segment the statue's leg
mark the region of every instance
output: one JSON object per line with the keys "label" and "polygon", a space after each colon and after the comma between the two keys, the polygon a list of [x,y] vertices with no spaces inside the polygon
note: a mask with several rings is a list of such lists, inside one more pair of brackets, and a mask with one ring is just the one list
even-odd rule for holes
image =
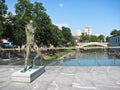
{"label": "statue's leg", "polygon": [[34,44],[33,46],[33,50],[38,54],[34,57],[33,62],[33,66],[35,66],[35,60],[40,57],[41,57],[41,53],[37,45],[38,44]]}
{"label": "statue's leg", "polygon": [[30,44],[26,45],[26,53],[25,62],[25,66],[24,71],[27,71],[28,61],[30,53],[30,45],[28,45]]}

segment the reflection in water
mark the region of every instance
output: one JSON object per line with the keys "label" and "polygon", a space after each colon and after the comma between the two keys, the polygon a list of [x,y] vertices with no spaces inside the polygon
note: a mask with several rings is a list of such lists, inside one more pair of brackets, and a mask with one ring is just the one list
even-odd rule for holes
{"label": "reflection in water", "polygon": [[[75,56],[70,59],[64,60],[44,60],[42,65],[56,66],[60,65],[61,66],[120,66],[120,49],[92,49],[90,50],[76,50],[75,52]],[[22,51],[9,51],[11,52],[6,51],[2,51],[1,50],[0,55],[3,55],[4,57],[3,61],[2,62],[0,58],[0,65],[23,65],[24,63],[24,52]],[[34,53],[32,53],[30,58],[32,58],[34,55]],[[10,58],[9,60],[5,58],[7,57],[5,56],[9,56]],[[40,60],[38,59],[36,63],[37,64],[38,64]],[[10,56],[9,54],[10,52]],[[16,56],[18,57],[15,57]]]}
{"label": "reflection in water", "polygon": [[104,49],[94,49],[90,50],[85,50],[76,54],[79,54],[76,56],[79,56],[74,59],[66,60],[65,59],[61,65],[66,66],[120,66],[120,53],[119,55],[120,52],[116,52],[115,50],[115,53],[112,49],[112,51]]}
{"label": "reflection in water", "polygon": [[116,58],[120,58],[120,48],[111,48],[107,49],[108,56],[111,58],[111,57]]}

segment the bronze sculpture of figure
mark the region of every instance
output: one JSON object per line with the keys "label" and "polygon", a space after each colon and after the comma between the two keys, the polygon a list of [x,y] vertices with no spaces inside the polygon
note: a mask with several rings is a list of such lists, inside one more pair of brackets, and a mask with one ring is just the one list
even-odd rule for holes
{"label": "bronze sculpture of figure", "polygon": [[[31,20],[26,24],[25,28],[26,36],[26,53],[25,62],[25,66],[24,71],[27,71],[28,69],[33,67],[34,66],[36,65],[34,63],[37,58],[40,57],[41,53],[39,50],[39,49],[36,43],[35,42],[34,38],[35,32],[36,27],[34,27],[33,20]],[[28,62],[30,54],[30,51],[32,50],[37,53],[37,54],[32,61],[30,66],[28,68]]]}
{"label": "bronze sculpture of figure", "polygon": [[[30,21],[25,20],[27,21],[24,20],[23,21],[25,25],[26,40],[26,47],[25,51],[26,51],[25,61],[24,65],[25,65],[23,72],[24,72],[33,67],[34,65],[35,67],[35,63],[34,63],[37,58],[40,57],[41,57],[41,53],[36,43],[35,42],[34,38],[36,27],[34,25],[33,20],[28,20]],[[30,51],[33,51],[37,53],[37,54],[32,61],[30,66],[28,68],[29,55],[30,57]],[[22,20],[24,16],[26,13],[26,8],[24,8],[23,13],[19,20],[18,21]]]}

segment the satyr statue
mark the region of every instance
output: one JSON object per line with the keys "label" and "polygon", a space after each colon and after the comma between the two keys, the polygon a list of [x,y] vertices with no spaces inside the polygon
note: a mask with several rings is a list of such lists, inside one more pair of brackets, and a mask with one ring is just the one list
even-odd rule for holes
{"label": "satyr statue", "polygon": [[[36,43],[35,42],[34,38],[36,27],[34,25],[33,20],[31,20],[25,25],[26,39],[26,51],[25,62],[25,66],[24,71],[26,71],[36,65],[34,64],[36,63],[34,63],[37,58],[41,56],[41,53]],[[32,51],[33,51],[37,53],[33,60],[32,59],[31,64],[28,68],[28,63],[31,50]]]}

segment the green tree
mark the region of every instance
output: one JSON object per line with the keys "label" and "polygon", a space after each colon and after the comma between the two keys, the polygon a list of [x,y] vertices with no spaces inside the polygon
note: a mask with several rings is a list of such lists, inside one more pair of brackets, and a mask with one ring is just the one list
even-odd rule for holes
{"label": "green tree", "polygon": [[70,28],[64,27],[62,27],[62,33],[64,37],[65,41],[64,42],[65,46],[68,46],[72,45],[72,47],[75,43],[75,40],[74,40],[72,35],[71,32]]}
{"label": "green tree", "polygon": [[5,0],[0,0],[0,37],[2,37],[3,32],[4,34],[5,28],[5,19],[4,15],[7,14],[7,8],[8,10],[6,3],[5,5]]}
{"label": "green tree", "polygon": [[13,35],[14,37],[13,42],[18,45],[26,44],[25,43],[25,39],[26,41],[25,36],[25,26],[27,22],[30,22],[28,21],[32,19],[34,21],[33,15],[32,10],[33,12],[33,4],[28,0],[18,0],[18,1],[15,5],[15,9],[16,15],[14,16],[13,23],[14,23],[13,28]]}
{"label": "green tree", "polygon": [[[35,33],[36,31],[35,39],[37,41],[35,42],[41,46],[42,45],[49,46],[50,42],[49,38],[51,33],[51,29],[50,28],[51,24],[52,24],[50,19],[46,12],[46,10],[43,6],[42,3],[38,2],[32,3],[28,0],[18,0],[18,4],[17,2],[15,6],[16,8],[16,14],[15,18],[16,18],[15,22],[15,26],[16,30],[14,31],[15,33],[13,34],[16,34],[16,40],[18,40],[22,43],[24,43],[26,42],[22,39],[25,39],[25,28],[24,28],[26,24],[26,22],[27,22],[32,19],[34,22],[36,29]],[[16,33],[20,32],[19,33],[19,34]]]}
{"label": "green tree", "polygon": [[7,30],[5,31],[3,35],[15,44],[20,45],[25,44],[26,40],[25,30],[25,26],[28,21],[32,19],[34,22],[36,29],[35,33],[35,37],[36,43],[40,46],[47,46],[54,45],[55,47],[60,46],[64,45],[62,44],[71,45],[75,45],[75,41],[72,36],[71,31],[69,28],[64,27],[61,29],[63,29],[62,31],[58,29],[58,27],[52,24],[50,17],[47,15],[46,10],[42,4],[43,3],[39,2],[32,3],[28,0],[18,0],[18,1],[15,5],[15,9],[16,15],[12,15],[12,13],[10,13],[6,16],[9,16],[6,18],[7,22],[6,26]]}
{"label": "green tree", "polygon": [[106,37],[106,42],[109,42],[109,36]]}
{"label": "green tree", "polygon": [[13,17],[12,13],[9,12],[7,15],[8,16],[4,19],[6,19],[5,22],[5,30],[3,34],[1,35],[5,38],[10,40],[9,41],[13,42],[14,38],[13,34],[14,36],[13,32],[13,28],[14,22],[13,21],[14,15]]}
{"label": "green tree", "polygon": [[33,10],[33,4],[28,0],[18,0],[18,3],[15,4],[15,7],[16,11],[15,9],[16,15],[16,20],[17,18],[16,22],[21,22],[19,23],[25,24],[26,22],[30,22],[28,21],[32,19],[33,20],[34,20],[33,15],[34,15]]}
{"label": "green tree", "polygon": [[80,37],[80,42],[90,42],[90,35],[87,35],[83,33],[82,34]]}
{"label": "green tree", "polygon": [[61,31],[62,30],[58,30],[60,29],[56,26],[54,25],[52,25],[51,30],[52,30],[51,37],[50,41],[52,42],[50,43],[56,47],[58,46],[62,46],[64,41],[65,41],[64,37]]}
{"label": "green tree", "polygon": [[42,3],[38,2],[35,2],[33,6],[34,19],[35,19],[37,26],[36,33],[36,37],[37,43],[41,46],[50,46],[50,42],[51,34],[52,33],[51,30],[52,23],[50,18],[49,17],[46,12],[46,10],[43,6]]}
{"label": "green tree", "polygon": [[98,42],[104,42],[104,40],[105,36],[103,35],[99,35],[98,38]]}
{"label": "green tree", "polygon": [[90,38],[90,42],[97,42],[98,41],[97,36],[93,35],[91,35]]}
{"label": "green tree", "polygon": [[[17,0],[19,1],[15,4],[16,14],[14,17],[12,14],[9,14],[8,17],[7,23],[8,21],[7,27],[10,29],[5,32],[6,37],[10,37],[10,40],[13,40],[14,43],[20,45],[25,44],[25,39],[26,41],[25,36],[26,38],[25,33],[25,28],[26,22],[28,22],[31,18],[34,21],[36,29],[35,33],[35,37],[36,43],[40,46],[50,46],[51,44],[55,46],[59,46],[62,45],[63,41],[65,41],[64,37],[63,36],[61,31],[56,26],[52,24],[50,17],[47,15],[46,10],[43,6],[41,2],[36,2],[32,4],[29,0]],[[9,31],[10,31],[10,33],[6,33]]]}
{"label": "green tree", "polygon": [[80,42],[99,42],[104,41],[104,35],[99,35],[98,37],[94,35],[87,35],[83,33],[82,34],[80,37]]}
{"label": "green tree", "polygon": [[120,35],[120,30],[115,29],[109,34],[115,36],[116,35]]}

